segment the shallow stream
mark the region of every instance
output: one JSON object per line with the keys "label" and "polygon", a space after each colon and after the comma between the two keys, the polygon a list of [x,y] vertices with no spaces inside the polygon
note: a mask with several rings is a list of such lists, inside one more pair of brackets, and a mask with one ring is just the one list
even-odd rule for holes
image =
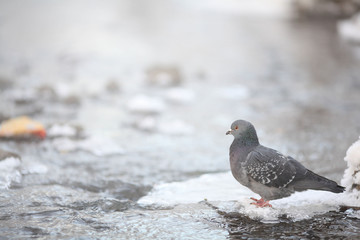
{"label": "shallow stream", "polygon": [[15,0],[0,3],[0,121],[25,114],[43,123],[49,132],[45,140],[23,139],[0,140],[0,149],[16,153],[21,156],[21,162],[10,162],[0,168],[0,239],[325,239],[356,239],[360,233],[360,212],[341,208],[344,203],[357,204],[356,200],[347,199],[347,195],[318,192],[306,192],[272,202],[274,209],[258,209],[250,205],[249,197],[256,196],[233,180],[229,171],[228,150],[232,138],[224,135],[233,121],[240,118],[251,121],[256,127],[261,143],[294,157],[310,169],[340,183],[346,164],[343,159],[348,148],[360,136],[360,52],[358,46],[349,44],[339,36],[335,20],[301,20],[293,18],[283,1],[269,1],[265,9],[260,1],[161,1],[151,3],[145,0],[99,1],[75,1]]}

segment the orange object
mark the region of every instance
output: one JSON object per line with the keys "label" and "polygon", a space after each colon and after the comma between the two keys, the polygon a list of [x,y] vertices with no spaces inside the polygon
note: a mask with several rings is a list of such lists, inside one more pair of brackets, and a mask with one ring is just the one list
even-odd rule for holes
{"label": "orange object", "polygon": [[34,135],[42,139],[46,138],[46,131],[44,127],[41,123],[38,122],[33,120],[26,116],[22,116],[20,117],[14,118],[3,122],[0,126],[0,137],[16,137],[30,135]]}

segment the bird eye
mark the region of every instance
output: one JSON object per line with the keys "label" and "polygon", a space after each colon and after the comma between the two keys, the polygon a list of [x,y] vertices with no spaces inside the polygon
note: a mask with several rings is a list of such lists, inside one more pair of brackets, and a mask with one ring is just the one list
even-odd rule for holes
{"label": "bird eye", "polygon": [[238,126],[235,126],[235,130],[239,129],[238,128]]}

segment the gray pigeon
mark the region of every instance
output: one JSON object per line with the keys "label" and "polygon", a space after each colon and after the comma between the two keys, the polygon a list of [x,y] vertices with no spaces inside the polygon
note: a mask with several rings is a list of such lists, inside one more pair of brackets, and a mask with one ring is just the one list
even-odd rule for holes
{"label": "gray pigeon", "polygon": [[290,156],[286,156],[277,151],[267,147],[260,145],[258,139],[256,131],[253,125],[249,122],[242,120],[238,120],[232,123],[230,130],[226,132],[226,135],[233,134],[234,140],[230,147],[230,163],[232,174],[237,181],[262,197],[258,200],[254,198],[250,198],[255,201],[253,204],[259,207],[271,207],[268,201],[287,197],[297,191],[304,191],[310,189],[328,191],[336,193],[340,193],[344,191],[344,187],[340,186],[335,182],[324,177],[318,175],[307,169],[300,163]]}

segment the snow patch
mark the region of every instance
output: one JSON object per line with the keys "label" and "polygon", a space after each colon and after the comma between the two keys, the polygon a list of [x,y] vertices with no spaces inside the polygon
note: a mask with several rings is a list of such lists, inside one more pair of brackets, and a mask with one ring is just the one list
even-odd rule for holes
{"label": "snow patch", "polygon": [[175,103],[187,103],[192,102],[195,98],[195,93],[191,90],[184,88],[179,87],[175,87],[166,91],[165,96],[167,99]]}
{"label": "snow patch", "polygon": [[248,98],[250,96],[250,92],[249,89],[241,85],[234,85],[232,86],[220,89],[219,92],[222,97],[231,100],[240,100]]}
{"label": "snow patch", "polygon": [[70,152],[78,150],[86,151],[91,153],[99,157],[112,155],[123,154],[124,150],[116,143],[112,140],[104,137],[94,136],[83,140],[74,140],[66,138],[61,138],[53,140],[53,144],[59,152]]}
{"label": "snow patch", "polygon": [[47,135],[50,137],[58,137],[60,136],[65,137],[72,137],[76,136],[77,132],[76,128],[73,127],[65,124],[53,124],[47,131]]}
{"label": "snow patch", "polygon": [[140,130],[155,132],[157,132],[170,135],[188,135],[193,133],[195,128],[191,125],[179,119],[169,119],[159,120],[152,116],[146,116],[146,117],[139,120],[133,125]]}
{"label": "snow patch", "polygon": [[358,14],[351,18],[351,19],[340,21],[337,26],[340,34],[343,38],[351,42],[353,42],[360,43],[360,14]]}
{"label": "snow patch", "polygon": [[159,124],[158,128],[159,132],[171,135],[188,135],[193,133],[194,131],[194,127],[186,123],[179,119],[173,119],[175,120],[164,121]]}
{"label": "snow patch", "polygon": [[206,174],[196,178],[181,182],[164,183],[155,186],[153,190],[147,195],[138,200],[138,204],[144,206],[167,207],[183,204],[197,203],[206,199],[211,204],[226,212],[238,212],[246,215],[253,219],[257,219],[265,222],[270,221],[277,221],[281,216],[285,215],[296,221],[310,218],[315,215],[338,210],[341,205],[352,206],[360,206],[359,200],[347,193],[336,194],[331,192],[310,190],[296,193],[286,198],[271,201],[273,208],[259,208],[250,204],[252,201],[250,197],[260,198],[259,196],[237,182],[233,177],[230,171],[226,173]]}
{"label": "snow patch", "polygon": [[344,159],[347,163],[347,168],[344,173],[343,179],[341,180],[341,184],[346,187],[346,191],[354,190],[354,195],[356,192],[359,196],[360,194],[360,138],[359,140],[352,144],[347,151]]}
{"label": "snow patch", "polygon": [[128,101],[127,107],[130,111],[134,112],[143,113],[160,113],[166,110],[166,105],[164,101],[160,98],[156,97],[151,97],[144,95],[137,95],[132,98]]}
{"label": "snow patch", "polygon": [[19,158],[12,157],[8,157],[3,160],[0,161],[0,189],[7,189],[13,181],[18,182],[20,182],[22,177],[19,168],[21,164],[21,162]]}

